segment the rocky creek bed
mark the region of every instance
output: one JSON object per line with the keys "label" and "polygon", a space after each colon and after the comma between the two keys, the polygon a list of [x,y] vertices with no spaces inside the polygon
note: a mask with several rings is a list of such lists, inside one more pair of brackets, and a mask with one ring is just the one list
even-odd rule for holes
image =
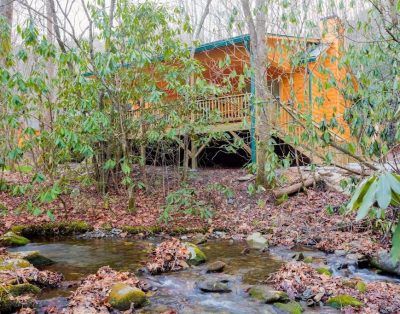
{"label": "rocky creek bed", "polygon": [[[31,260],[44,274],[62,274],[63,280],[54,285],[42,284],[40,290],[30,291],[37,295],[24,305],[40,313],[119,313],[118,309],[132,311],[131,303],[122,303],[122,307],[113,304],[120,291],[127,292],[141,309],[135,310],[140,313],[255,313],[337,313],[341,311],[367,313],[400,313],[399,287],[400,279],[397,275],[385,275],[368,268],[362,268],[362,256],[353,256],[340,251],[330,254],[304,247],[273,247],[268,249],[261,234],[254,234],[246,241],[227,239],[224,234],[218,233],[214,237],[220,238],[206,240],[203,235],[181,236],[182,241],[170,240],[157,248],[162,239],[156,237],[144,239],[105,237],[94,239],[89,237],[37,240],[24,246],[9,248],[10,254],[20,254],[19,258],[25,260],[24,252],[35,251],[47,259]],[[187,240],[196,243],[207,259],[192,263],[189,258],[194,248],[184,244]],[[388,290],[393,290],[392,294],[384,294]],[[157,275],[149,274],[152,268]]]}

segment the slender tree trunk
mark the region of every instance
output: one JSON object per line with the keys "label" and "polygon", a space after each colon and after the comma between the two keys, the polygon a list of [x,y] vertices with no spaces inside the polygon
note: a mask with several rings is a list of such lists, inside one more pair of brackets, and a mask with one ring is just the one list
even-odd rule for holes
{"label": "slender tree trunk", "polygon": [[243,11],[250,35],[251,43],[252,63],[252,68],[254,72],[255,85],[256,111],[255,109],[256,121],[257,155],[257,171],[256,182],[264,186],[267,185],[265,170],[265,166],[267,161],[267,152],[271,133],[269,120],[270,118],[269,114],[272,100],[273,99],[271,93],[267,91],[267,80],[266,78],[268,66],[266,38],[267,34],[267,18],[263,9],[267,1],[259,0],[256,1],[255,10],[255,16],[253,16],[249,0],[241,0]]}
{"label": "slender tree trunk", "polygon": [[[0,0],[0,16],[3,16],[6,20],[8,24],[10,33],[8,39],[7,37],[8,43],[1,43],[1,46],[8,51],[11,49],[12,37],[13,14],[13,1],[9,0]],[[1,65],[3,61],[2,61],[0,57],[0,65]]]}
{"label": "slender tree trunk", "polygon": [[[12,29],[13,19],[13,1],[11,0],[0,0],[0,15],[4,16],[6,18],[8,25],[9,23],[10,30]],[[11,39],[11,36],[10,37]]]}
{"label": "slender tree trunk", "polygon": [[[209,10],[212,0],[207,0],[207,2],[204,10],[197,26],[196,27],[192,37],[192,47],[190,53],[191,60],[195,57],[195,48],[194,43],[198,40],[206,18],[209,13]],[[191,138],[193,134],[186,133],[184,136],[184,147],[183,170],[183,174],[182,176],[184,181],[187,179],[187,175],[189,167],[189,138]],[[195,81],[195,78],[192,74],[187,80],[190,85],[193,86]],[[186,97],[186,103],[189,103],[190,101],[189,97]]]}

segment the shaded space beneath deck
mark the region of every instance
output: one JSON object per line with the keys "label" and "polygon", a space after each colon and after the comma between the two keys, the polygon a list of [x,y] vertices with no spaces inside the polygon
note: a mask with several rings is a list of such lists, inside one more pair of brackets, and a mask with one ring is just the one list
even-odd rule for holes
{"label": "shaded space beneath deck", "polygon": [[[197,161],[198,168],[218,168],[223,169],[236,168],[243,168],[247,166],[252,162],[251,153],[251,140],[250,131],[245,130],[235,131],[235,135],[228,133],[221,139],[215,139],[211,140],[198,152]],[[184,154],[183,148],[176,143],[161,143],[146,147],[146,164],[157,166],[174,166],[178,165],[183,166]],[[290,166],[296,166],[296,149],[279,138],[273,137],[275,144],[274,150],[281,160],[289,156],[291,162]],[[297,150],[297,157],[299,166],[310,165],[311,159]],[[134,154],[139,154],[139,149],[133,144]],[[189,149],[192,150],[193,143],[189,142]],[[192,161],[190,158],[189,165],[192,166]],[[202,145],[197,145],[197,149]]]}

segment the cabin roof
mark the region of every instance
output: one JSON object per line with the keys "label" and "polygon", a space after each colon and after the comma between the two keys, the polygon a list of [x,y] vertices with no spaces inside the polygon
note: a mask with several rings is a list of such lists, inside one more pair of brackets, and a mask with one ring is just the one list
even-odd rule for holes
{"label": "cabin roof", "polygon": [[[202,44],[195,48],[195,53],[199,53],[229,46],[234,45],[242,44],[246,46],[246,49],[250,49],[250,34],[245,34],[229,38]],[[318,38],[307,38],[307,41],[310,41],[311,43],[315,43],[309,51],[303,61],[304,63],[311,62],[315,61],[327,48],[327,44],[320,43]],[[292,39],[301,39],[302,37],[286,35],[279,34],[273,33],[268,33],[266,37],[274,37]],[[85,77],[91,76],[94,74],[91,72],[87,72],[82,75]],[[129,64],[125,64],[121,66],[129,67]]]}
{"label": "cabin roof", "polygon": [[[195,49],[195,52],[198,53],[219,48],[226,47],[231,45],[242,44],[248,44],[250,41],[250,35],[248,34],[243,34],[245,35],[241,35],[229,38],[202,44]],[[292,39],[301,39],[302,37],[272,33],[267,33],[267,37],[274,37]],[[308,38],[307,41],[318,43],[320,39],[314,38]]]}

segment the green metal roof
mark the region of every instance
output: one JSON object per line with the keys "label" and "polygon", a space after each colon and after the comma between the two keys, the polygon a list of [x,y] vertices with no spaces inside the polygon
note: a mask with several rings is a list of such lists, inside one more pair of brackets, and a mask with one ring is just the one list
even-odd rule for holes
{"label": "green metal roof", "polygon": [[[195,48],[195,53],[199,53],[219,48],[227,47],[232,45],[243,44],[246,46],[246,49],[249,49],[250,37],[249,33],[244,35],[241,35],[229,38],[208,43],[202,44]],[[272,33],[268,33],[267,36],[273,36],[285,38],[301,38],[301,37]],[[312,62],[316,60],[316,56],[310,56],[306,59],[302,62]],[[94,74],[91,72],[87,72],[82,75],[88,77]],[[124,64],[123,67],[129,67],[129,64]]]}
{"label": "green metal roof", "polygon": [[232,45],[245,43],[250,41],[250,36],[251,35],[247,34],[246,35],[242,35],[226,39],[216,41],[208,43],[203,44],[199,46],[195,49],[195,52],[198,53],[218,48],[220,48]]}

